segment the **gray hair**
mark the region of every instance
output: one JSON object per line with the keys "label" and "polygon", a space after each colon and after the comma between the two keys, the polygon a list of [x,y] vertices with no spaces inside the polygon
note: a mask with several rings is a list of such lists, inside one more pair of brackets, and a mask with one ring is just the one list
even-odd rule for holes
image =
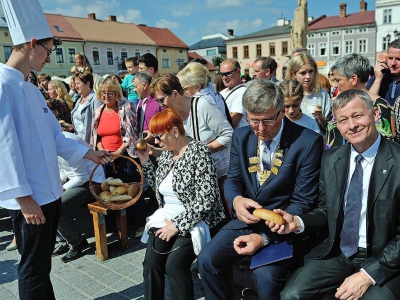
{"label": "gray hair", "polygon": [[135,78],[140,82],[145,83],[149,85],[150,85],[151,81],[152,81],[152,77],[148,73],[144,72],[139,72],[135,74]]}
{"label": "gray hair", "polygon": [[284,105],[284,95],[281,89],[278,85],[269,80],[264,79],[260,79],[254,81],[247,89],[243,96],[242,105],[248,112],[255,113],[265,112],[271,109],[277,110],[281,110]]}
{"label": "gray hair", "polygon": [[261,56],[257,56],[254,62],[254,63],[259,61],[263,62],[261,64],[261,68],[264,70],[270,69],[271,73],[276,70],[276,63],[274,59],[270,57]]}
{"label": "gray hair", "polygon": [[373,111],[374,105],[373,101],[367,92],[365,91],[354,89],[350,89],[352,90],[345,91],[339,94],[336,99],[332,103],[332,108],[335,115],[336,111],[344,107],[351,101],[358,97],[363,101],[366,108],[371,112]]}
{"label": "gray hair", "polygon": [[388,49],[391,48],[400,49],[400,39],[397,39],[393,41],[389,44]]}
{"label": "gray hair", "polygon": [[331,70],[339,72],[339,74],[349,79],[353,74],[357,75],[360,81],[364,83],[368,81],[369,77],[370,67],[370,61],[365,57],[358,54],[354,53],[345,56],[341,58],[332,66]]}
{"label": "gray hair", "polygon": [[238,60],[234,58],[228,58],[223,61],[222,61],[221,65],[230,64],[232,66],[233,70],[240,69],[241,69],[240,64]]}

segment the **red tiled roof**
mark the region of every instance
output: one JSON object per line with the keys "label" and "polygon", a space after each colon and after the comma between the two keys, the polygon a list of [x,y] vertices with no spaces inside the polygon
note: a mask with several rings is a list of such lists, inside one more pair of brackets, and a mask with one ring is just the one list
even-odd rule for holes
{"label": "red tiled roof", "polygon": [[180,39],[167,28],[147,27],[149,26],[138,25],[138,29],[139,28],[150,38],[159,46],[164,47],[184,48],[187,49],[190,48]]}
{"label": "red tiled roof", "polygon": [[201,58],[207,61],[207,67],[209,71],[216,71],[218,70],[212,63],[205,59],[197,53],[195,52],[189,52],[188,54],[189,58],[189,62],[196,58]]}
{"label": "red tiled roof", "polygon": [[[85,41],[82,37],[73,27],[66,19],[64,16],[55,14],[47,14],[46,12],[45,16],[46,18],[52,33],[54,37],[67,41]],[[58,26],[62,31],[62,32],[57,30],[54,26]]]}
{"label": "red tiled roof", "polygon": [[375,23],[375,11],[367,11],[365,12],[359,12],[345,15],[347,17],[333,16],[327,17],[324,15],[311,22],[308,27],[308,30],[315,30],[329,28],[335,28],[340,27],[360,25],[364,25],[368,24]]}

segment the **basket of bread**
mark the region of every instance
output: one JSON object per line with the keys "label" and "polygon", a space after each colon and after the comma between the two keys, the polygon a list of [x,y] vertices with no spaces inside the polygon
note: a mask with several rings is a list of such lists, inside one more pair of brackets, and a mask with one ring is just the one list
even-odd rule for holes
{"label": "basket of bread", "polygon": [[118,155],[115,159],[119,159],[123,158],[129,160],[136,165],[138,170],[140,174],[140,182],[135,182],[125,183],[120,179],[111,177],[107,178],[102,184],[92,182],[92,178],[95,171],[100,165],[97,165],[93,170],[90,177],[89,182],[89,187],[91,192],[96,200],[103,206],[108,209],[117,210],[124,209],[136,203],[139,199],[143,191],[144,178],[142,169],[140,165],[134,160],[130,157],[122,155]]}

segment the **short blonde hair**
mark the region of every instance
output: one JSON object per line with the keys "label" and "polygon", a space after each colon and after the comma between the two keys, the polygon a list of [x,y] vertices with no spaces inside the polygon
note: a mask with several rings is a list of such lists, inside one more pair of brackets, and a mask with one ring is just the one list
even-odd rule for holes
{"label": "short blonde hair", "polygon": [[184,87],[195,86],[195,85],[200,84],[201,88],[205,88],[208,82],[209,71],[201,64],[196,62],[191,62],[185,67],[180,71],[178,72],[177,76],[183,88]]}
{"label": "short blonde hair", "polygon": [[313,81],[311,84],[311,90],[315,92],[315,93],[319,93],[320,91],[320,85],[318,69],[317,65],[315,61],[309,54],[305,53],[300,53],[290,59],[287,72],[286,73],[286,80],[290,80],[290,79],[294,78],[293,73],[296,74],[300,68],[307,64],[311,65],[314,69],[314,76]]}
{"label": "short blonde hair", "polygon": [[73,106],[73,103],[69,94],[65,86],[62,81],[58,80],[52,80],[48,82],[50,83],[55,90],[58,96],[58,98],[56,99],[64,100],[67,104],[70,110],[72,110]]}
{"label": "short blonde hair", "polygon": [[105,79],[102,83],[100,83],[99,87],[96,92],[97,98],[98,100],[102,99],[101,96],[101,91],[104,90],[115,92],[117,102],[118,101],[120,101],[122,99],[123,95],[121,87],[118,83],[114,82],[111,78],[107,78],[109,79]]}

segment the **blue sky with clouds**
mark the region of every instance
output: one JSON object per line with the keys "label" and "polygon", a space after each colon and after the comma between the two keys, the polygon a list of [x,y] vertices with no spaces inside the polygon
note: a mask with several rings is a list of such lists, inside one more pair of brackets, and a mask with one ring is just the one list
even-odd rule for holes
{"label": "blue sky with clouds", "polygon": [[[220,32],[225,33],[228,28],[234,29],[234,35],[239,36],[274,26],[278,18],[293,19],[294,10],[297,6],[297,0],[134,0],[39,0],[46,13],[57,13],[70,16],[87,17],[87,13],[96,13],[96,19],[108,19],[108,15],[116,15],[118,21],[127,22],[133,22],[137,24],[144,24],[157,27],[168,28],[189,46],[201,40],[202,36]],[[347,2],[347,13],[359,12],[359,0],[308,0],[309,16],[316,18],[324,14],[328,16],[339,15],[339,3]],[[368,10],[373,10],[375,6],[375,0],[365,0],[368,4]]]}

